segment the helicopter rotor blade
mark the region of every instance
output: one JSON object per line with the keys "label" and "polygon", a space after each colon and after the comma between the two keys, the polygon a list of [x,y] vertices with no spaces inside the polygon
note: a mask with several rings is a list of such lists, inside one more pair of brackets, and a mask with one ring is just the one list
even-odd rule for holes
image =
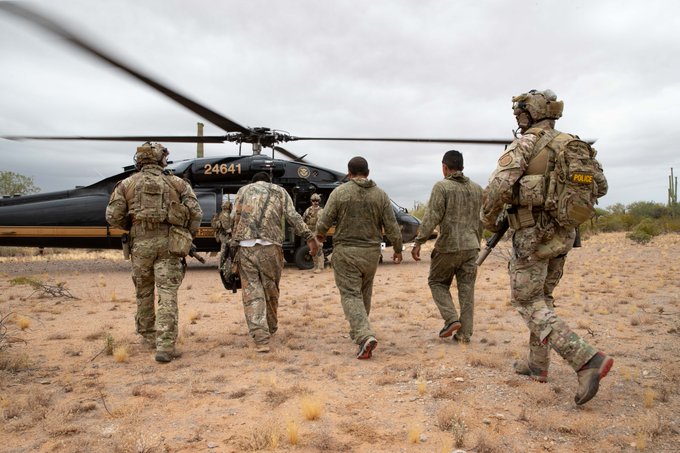
{"label": "helicopter rotor blade", "polygon": [[296,162],[300,162],[305,163],[307,162],[303,159],[306,155],[300,157],[282,147],[278,146],[273,146],[274,151],[278,152],[284,155],[292,160]]}
{"label": "helicopter rotor blade", "polygon": [[17,141],[26,140],[59,140],[66,141],[70,140],[77,141],[120,141],[143,142],[180,143],[224,143],[226,139],[225,136],[151,136],[146,136],[1,136],[0,138]]}
{"label": "helicopter rotor blade", "polygon": [[31,9],[17,2],[9,1],[1,1],[0,9],[6,12],[22,18],[66,40],[76,47],[125,72],[145,84],[153,88],[208,121],[228,132],[247,132],[248,128],[243,126],[171,89],[148,76],[143,74],[91,44],[86,40],[54,21]]}
{"label": "helicopter rotor blade", "polygon": [[513,141],[510,139],[467,139],[443,138],[439,139],[417,138],[377,138],[355,137],[296,137],[292,136],[288,138],[291,141],[307,141],[311,140],[328,141],[361,141],[384,142],[403,142],[426,143],[445,143],[468,144],[495,145],[507,145]]}

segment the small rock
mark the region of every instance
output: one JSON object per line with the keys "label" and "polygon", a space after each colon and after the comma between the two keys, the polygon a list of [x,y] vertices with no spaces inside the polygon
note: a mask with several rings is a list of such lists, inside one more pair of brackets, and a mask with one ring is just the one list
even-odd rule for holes
{"label": "small rock", "polygon": [[485,418],[484,420],[483,418],[483,423],[487,425],[490,425],[491,423],[491,421],[489,419]]}
{"label": "small rock", "polygon": [[425,434],[421,434],[420,437],[420,442],[425,442],[429,439],[428,438]]}
{"label": "small rock", "polygon": [[218,447],[218,444],[213,442],[209,442],[208,441],[207,446],[209,449],[213,449]]}
{"label": "small rock", "polygon": [[460,377],[456,377],[454,380],[456,382],[464,382],[464,378]]}

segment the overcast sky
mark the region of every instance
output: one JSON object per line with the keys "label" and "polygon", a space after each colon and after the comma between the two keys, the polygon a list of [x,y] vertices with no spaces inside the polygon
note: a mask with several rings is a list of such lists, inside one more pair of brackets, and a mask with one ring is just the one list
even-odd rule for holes
{"label": "overcast sky", "polygon": [[[530,90],[551,88],[564,103],[564,117],[557,122],[558,129],[593,140],[611,188],[600,206],[637,201],[666,202],[670,167],[680,174],[680,133],[676,124],[680,116],[680,4],[675,1],[436,1],[287,1],[147,0],[125,1],[50,0],[32,3],[106,50],[185,95],[246,126],[276,128],[300,136],[354,136],[446,138],[511,138],[515,126],[510,97]],[[98,61],[32,25],[0,12],[0,135],[191,135],[201,118],[120,71]],[[337,142],[297,142],[284,147],[318,165],[345,172],[348,159],[358,154],[368,158],[372,178],[398,203],[410,209],[415,201],[427,201],[433,183],[441,177],[442,152],[454,148],[464,152],[466,174],[484,187],[503,146]],[[131,164],[136,143],[64,142],[12,142],[0,139],[0,170],[30,175],[43,192],[90,184]],[[168,144],[173,160],[195,157],[195,145]],[[235,144],[206,145],[206,156],[232,155],[238,151]],[[224,131],[206,122],[205,135],[220,135]]]}

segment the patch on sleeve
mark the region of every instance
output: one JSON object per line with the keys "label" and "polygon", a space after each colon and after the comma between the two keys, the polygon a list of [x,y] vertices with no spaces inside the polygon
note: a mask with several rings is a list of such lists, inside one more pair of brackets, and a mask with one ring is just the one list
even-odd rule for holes
{"label": "patch on sleeve", "polygon": [[507,152],[501,156],[498,161],[498,165],[502,167],[505,167],[509,165],[513,162],[513,156],[511,152]]}

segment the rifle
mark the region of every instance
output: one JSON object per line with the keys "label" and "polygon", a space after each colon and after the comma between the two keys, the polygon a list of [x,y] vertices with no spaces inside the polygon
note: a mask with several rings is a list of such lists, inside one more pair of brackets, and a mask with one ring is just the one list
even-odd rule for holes
{"label": "rifle", "polygon": [[197,251],[197,247],[192,243],[190,250],[188,255],[192,257],[202,263],[205,264],[205,260],[202,256],[198,255]]}
{"label": "rifle", "polygon": [[476,266],[481,266],[493,249],[495,247],[505,234],[509,227],[509,223],[506,215],[501,222],[499,230],[495,233],[487,240],[485,249],[480,253],[476,261]]}

